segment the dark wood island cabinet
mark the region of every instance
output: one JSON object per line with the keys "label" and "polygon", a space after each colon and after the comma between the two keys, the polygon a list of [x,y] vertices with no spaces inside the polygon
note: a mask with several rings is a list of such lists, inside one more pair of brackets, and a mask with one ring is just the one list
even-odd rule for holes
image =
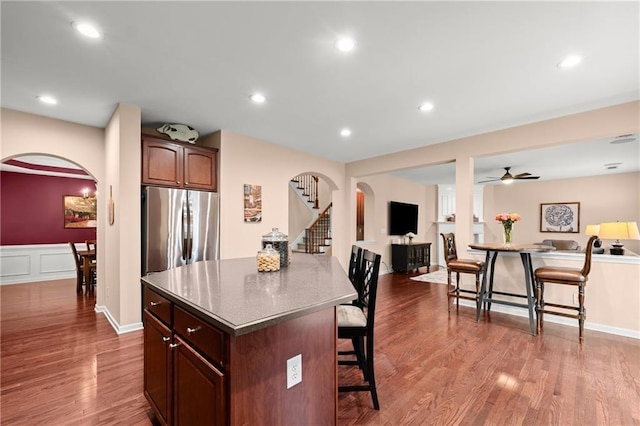
{"label": "dark wood island cabinet", "polygon": [[[291,265],[276,272],[258,273],[255,258],[205,261],[142,277],[144,313],[144,393],[160,423],[170,425],[262,425],[337,424],[336,343],[335,306],[353,299],[357,294],[336,258],[294,254]],[[302,383],[287,388],[287,360],[297,355],[302,355]]]}

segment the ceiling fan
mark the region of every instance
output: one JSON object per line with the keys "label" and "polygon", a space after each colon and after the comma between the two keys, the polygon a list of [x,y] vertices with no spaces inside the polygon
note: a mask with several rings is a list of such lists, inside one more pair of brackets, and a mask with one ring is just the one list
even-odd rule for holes
{"label": "ceiling fan", "polygon": [[512,167],[505,167],[505,174],[501,177],[489,177],[489,180],[481,181],[477,183],[483,183],[497,181],[501,181],[505,184],[509,184],[516,180],[523,180],[528,179],[532,180],[539,179],[541,176],[532,176],[531,173],[521,173],[516,175],[512,175],[509,171]]}

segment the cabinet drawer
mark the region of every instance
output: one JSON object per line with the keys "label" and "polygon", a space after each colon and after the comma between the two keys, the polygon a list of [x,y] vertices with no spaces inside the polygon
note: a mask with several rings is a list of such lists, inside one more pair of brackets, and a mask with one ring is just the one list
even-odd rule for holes
{"label": "cabinet drawer", "polygon": [[225,359],[225,334],[219,330],[191,314],[176,306],[174,312],[174,332],[178,334],[188,342],[199,350],[207,357],[219,364],[224,365]]}
{"label": "cabinet drawer", "polygon": [[153,314],[167,325],[171,326],[171,302],[157,293],[144,286],[143,295],[144,308]]}

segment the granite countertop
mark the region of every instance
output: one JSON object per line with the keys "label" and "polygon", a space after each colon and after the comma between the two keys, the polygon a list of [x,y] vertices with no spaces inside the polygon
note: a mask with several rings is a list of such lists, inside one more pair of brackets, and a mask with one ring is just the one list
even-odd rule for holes
{"label": "granite countertop", "polygon": [[274,324],[296,318],[355,299],[357,294],[341,265],[335,257],[293,253],[291,265],[276,272],[257,272],[256,257],[201,262],[147,275],[141,278],[143,283],[174,302],[188,306],[210,319],[212,324],[232,336],[242,335]]}

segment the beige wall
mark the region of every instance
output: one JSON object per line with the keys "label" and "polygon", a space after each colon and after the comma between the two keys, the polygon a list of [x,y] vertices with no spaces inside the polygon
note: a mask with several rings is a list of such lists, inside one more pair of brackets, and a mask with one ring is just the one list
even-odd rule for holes
{"label": "beige wall", "polygon": [[[381,272],[391,271],[391,243],[399,240],[400,236],[388,236],[388,201],[395,201],[418,204],[418,232],[414,242],[434,241],[436,231],[434,224],[436,212],[435,202],[435,186],[427,186],[396,177],[389,174],[382,174],[358,179],[358,183],[366,183],[373,193],[375,215],[372,223],[365,222],[365,233],[368,237],[367,241],[355,241],[355,232],[352,236],[353,243],[382,255],[382,260],[386,265],[381,265]],[[355,213],[351,221],[355,221]],[[370,196],[365,193],[365,197]]]}
{"label": "beige wall", "polygon": [[[319,158],[297,151],[226,131],[220,131],[220,197],[221,213],[220,218],[221,234],[220,251],[222,259],[252,256],[261,248],[261,237],[276,227],[286,234],[290,233],[288,227],[289,221],[287,208],[289,204],[289,182],[291,178],[304,173],[310,173],[318,176],[327,181],[333,192],[334,235],[345,235],[343,218],[347,210],[343,202],[344,164]],[[262,185],[263,214],[261,223],[243,223],[243,184],[253,184]],[[344,250],[342,240],[334,241],[334,254],[338,250]],[[344,262],[344,256],[337,257]]]}
{"label": "beige wall", "polygon": [[[104,146],[105,130],[100,128],[92,127],[2,108],[0,112],[1,133],[0,146],[0,157],[2,161],[19,155],[32,154],[45,154],[65,159],[77,164],[84,169],[96,180],[98,194],[105,194],[106,190],[105,181]],[[105,234],[105,219],[106,205],[104,197],[98,196],[98,216],[97,239],[100,242]],[[101,290],[105,281],[103,275],[98,275],[98,285],[97,304],[102,303],[103,297]],[[98,268],[104,269],[105,256],[103,252],[98,250]]]}
{"label": "beige wall", "polygon": [[[355,199],[355,184],[364,177],[397,170],[456,161],[456,219],[467,226],[456,226],[456,238],[460,252],[473,240],[470,221],[472,210],[471,198],[473,182],[471,178],[474,157],[531,149],[640,132],[640,101],[614,106],[460,139],[443,143],[346,164],[346,192]],[[524,209],[518,213],[532,209],[533,218],[529,220],[524,212],[526,222],[517,225],[515,238],[541,239],[544,234],[534,231],[538,227],[539,203],[550,201],[581,201],[581,225],[589,221],[599,222],[609,218],[612,212],[602,208],[605,199],[615,198],[619,193],[630,200],[621,207],[626,214],[638,216],[638,174],[627,176],[611,177],[615,182],[589,178],[584,182],[598,188],[598,192],[587,189],[563,188],[556,183],[549,183],[533,195],[518,191],[525,187],[516,184],[511,195],[495,190],[487,191],[484,201],[485,220],[490,231],[498,236],[499,224],[491,223],[491,217],[501,210]],[[606,258],[594,260],[587,290],[587,324],[593,328],[640,338],[640,265],[635,258],[629,260],[606,256]],[[507,291],[522,292],[522,265],[518,256],[502,256],[496,266],[496,280]],[[580,255],[566,258],[534,258],[534,268],[544,264],[580,267],[583,261]],[[566,288],[549,289],[548,301],[555,297],[572,302],[573,290]],[[355,242],[355,223],[348,222],[349,245]],[[349,217],[355,217],[355,201],[350,204]],[[609,188],[609,183],[621,183],[615,189]],[[490,241],[492,237],[489,233],[486,239]],[[628,247],[636,247],[633,241]],[[602,194],[609,191],[610,195]]]}
{"label": "beige wall", "polygon": [[104,301],[113,322],[118,330],[125,331],[129,328],[139,327],[141,322],[141,293],[140,289],[141,235],[140,207],[141,157],[140,139],[141,127],[141,112],[138,107],[119,103],[107,126],[105,142],[106,147],[107,191],[112,187],[115,206],[115,224],[106,226],[106,248],[108,255],[106,261],[107,281],[104,286]]}
{"label": "beige wall", "polygon": [[[138,328],[140,324],[140,177],[140,109],[134,106],[119,105],[105,130],[6,109],[1,110],[2,127],[1,154],[2,160],[23,154],[45,154],[67,159],[83,167],[98,181],[98,264],[99,268],[96,305],[97,309],[104,310],[118,332]],[[107,205],[109,186],[112,186],[116,209],[116,221],[114,226],[107,225],[108,214]]]}
{"label": "beige wall", "polygon": [[[473,163],[473,158],[508,152],[513,152],[615,136],[622,134],[636,133],[640,132],[640,102],[636,101],[511,128],[468,137],[396,153],[353,162],[346,165],[346,176],[352,186],[356,184],[350,179],[398,170],[456,161],[456,172],[464,172],[456,176],[456,218],[465,221],[466,226],[457,226],[456,241],[464,247],[473,241],[471,224],[464,219],[472,217],[472,177],[468,175]],[[355,223],[347,234],[355,236]],[[350,215],[355,215],[355,201],[351,209]],[[349,187],[349,191],[355,197],[355,192]]]}
{"label": "beige wall", "polygon": [[289,187],[289,198],[288,211],[289,215],[288,228],[288,235],[290,244],[303,232],[310,223],[313,217],[312,213],[300,198],[295,189]]}
{"label": "beige wall", "polygon": [[[502,241],[502,228],[499,222],[493,220],[496,214],[503,212],[517,212],[524,218],[514,226],[514,242],[539,242],[545,239],[556,239],[577,240],[583,248],[590,237],[584,234],[586,224],[596,224],[604,222],[633,221],[640,223],[640,173],[620,173],[609,175],[536,182],[519,182],[512,185],[502,185],[488,186],[485,192],[493,191],[492,203],[485,202],[485,209],[489,214],[486,219],[485,241]],[[580,202],[580,233],[556,233],[540,232],[540,203],[553,203],[556,202]],[[640,254],[640,241],[621,241],[632,252]],[[612,241],[604,241],[603,246],[608,246]]]}

